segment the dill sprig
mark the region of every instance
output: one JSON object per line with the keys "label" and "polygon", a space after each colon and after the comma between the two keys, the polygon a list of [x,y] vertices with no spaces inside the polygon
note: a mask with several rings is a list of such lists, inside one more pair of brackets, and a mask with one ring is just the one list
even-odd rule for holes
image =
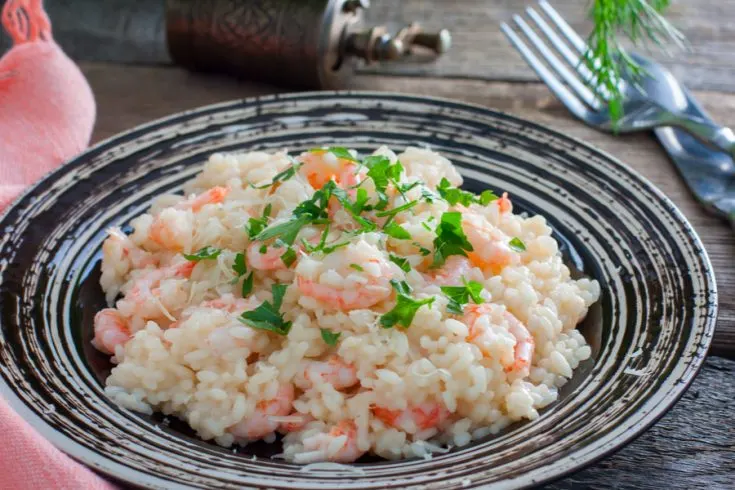
{"label": "dill sprig", "polygon": [[609,109],[613,121],[617,121],[622,115],[622,93],[618,84],[622,73],[628,72],[634,79],[642,75],[642,69],[630,56],[622,45],[620,33],[636,44],[652,42],[666,53],[669,42],[680,48],[685,47],[685,37],[660,14],[670,5],[670,0],[594,0],[591,15],[594,22],[594,28],[588,39],[589,48],[584,57],[586,64],[595,75],[599,85],[603,86],[609,94]]}

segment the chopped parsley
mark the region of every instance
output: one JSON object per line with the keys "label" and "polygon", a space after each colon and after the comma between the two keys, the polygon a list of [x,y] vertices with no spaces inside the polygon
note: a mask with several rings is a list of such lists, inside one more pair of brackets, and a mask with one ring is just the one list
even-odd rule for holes
{"label": "chopped parsley", "polygon": [[424,305],[431,306],[436,298],[432,297],[416,300],[405,294],[397,293],[397,302],[394,308],[380,317],[379,324],[384,328],[391,328],[397,325],[407,328],[410,326],[418,310]]}
{"label": "chopped parsley", "polygon": [[292,323],[284,320],[280,309],[284,295],[288,286],[284,284],[273,284],[272,291],[273,298],[272,302],[265,301],[254,310],[243,312],[239,319],[244,324],[256,329],[265,330],[273,332],[280,335],[287,335],[291,328]]}
{"label": "chopped parsley", "polygon": [[394,216],[399,213],[410,209],[418,204],[418,201],[414,200],[415,201],[410,201],[405,204],[389,210],[380,211],[376,213],[376,216],[379,217]]}
{"label": "chopped parsley", "polygon": [[252,270],[248,275],[243,281],[242,288],[241,292],[243,297],[248,297],[251,293],[253,288],[254,278],[254,273]]}
{"label": "chopped parsley", "polygon": [[520,239],[518,237],[514,237],[509,241],[509,245],[511,249],[517,252],[522,252],[526,251],[526,246],[524,242]]}
{"label": "chopped parsley", "polygon": [[286,266],[286,267],[290,267],[296,260],[297,256],[296,252],[292,247],[288,247],[286,251],[280,257],[283,262]]}
{"label": "chopped parsley", "polygon": [[243,253],[237,253],[234,260],[232,267],[233,270],[237,275],[239,277],[246,274],[247,270],[245,254]]}
{"label": "chopped parsley", "polygon": [[260,232],[255,238],[255,240],[262,241],[274,238],[278,238],[287,245],[292,245],[301,229],[311,221],[310,217],[306,215],[301,215],[288,221],[271,226]]}
{"label": "chopped parsley", "polygon": [[349,265],[349,267],[360,272],[364,272],[364,268],[357,264],[353,263]]}
{"label": "chopped parsley", "polygon": [[267,224],[267,218],[254,218],[250,217],[248,221],[246,228],[250,240],[254,240],[256,236],[262,232],[266,228]]}
{"label": "chopped parsley", "polygon": [[331,346],[335,346],[338,340],[341,335],[341,332],[335,333],[332,332],[328,329],[320,328],[321,336],[325,343]]}
{"label": "chopped parsley", "polygon": [[405,240],[412,238],[411,234],[401,226],[392,222],[384,226],[383,231],[385,233],[389,236],[396,239]]}
{"label": "chopped parsley", "polygon": [[449,298],[449,302],[447,306],[447,310],[452,313],[460,315],[463,313],[463,307],[468,303],[471,298],[476,305],[484,302],[481,295],[483,288],[481,283],[474,281],[470,281],[461,286],[442,286],[441,289],[442,293]]}
{"label": "chopped parsley", "polygon": [[183,254],[186,259],[190,261],[197,262],[204,260],[211,259],[215,259],[221,254],[222,250],[211,246],[207,246],[202,248],[193,254]]}
{"label": "chopped parsley", "polygon": [[451,184],[446,178],[442,178],[442,179],[437,187],[438,194],[451,205],[460,204],[464,206],[468,206],[474,203],[485,205],[500,198],[491,191],[487,190],[483,191],[479,197],[472,193],[453,186]]}
{"label": "chopped parsley", "polygon": [[412,289],[408,283],[404,281],[400,281],[393,279],[389,281],[393,287],[399,294],[408,295],[412,294]]}
{"label": "chopped parsley", "polygon": [[253,188],[258,189],[264,189],[288,180],[294,176],[303,163],[299,162],[295,162],[283,171],[279,173],[274,176],[270,183],[258,186],[252,185]]}
{"label": "chopped parsley", "polygon": [[421,222],[421,226],[428,231],[432,231],[431,227],[426,223],[428,222]]}
{"label": "chopped parsley", "polygon": [[309,152],[318,154],[327,152],[331,153],[337,157],[341,159],[347,160],[359,163],[359,160],[354,157],[347,148],[341,147],[330,147],[326,149],[321,148],[317,148],[309,150]]}
{"label": "chopped parsley", "polygon": [[423,256],[427,256],[431,254],[431,251],[428,249],[420,245],[419,243],[415,242],[412,244],[417,247],[419,249],[419,253]]}
{"label": "chopped parsley", "polygon": [[434,258],[432,266],[434,268],[441,267],[449,256],[454,255],[466,256],[468,252],[473,251],[473,248],[465,235],[461,225],[462,215],[458,212],[446,212],[442,214],[439,224],[436,229],[437,236],[434,240]]}
{"label": "chopped parsley", "polygon": [[399,268],[405,272],[409,272],[411,270],[411,266],[407,259],[402,257],[397,256],[389,253],[389,260],[399,266]]}

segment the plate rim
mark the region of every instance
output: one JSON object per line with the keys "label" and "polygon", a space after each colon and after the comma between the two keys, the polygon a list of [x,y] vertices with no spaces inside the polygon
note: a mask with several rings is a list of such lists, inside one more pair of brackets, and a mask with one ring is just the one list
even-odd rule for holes
{"label": "plate rim", "polygon": [[[389,91],[333,90],[325,91],[286,92],[233,99],[200,106],[164,116],[114,134],[94,144],[75,156],[65,161],[23,190],[0,213],[0,224],[30,196],[40,187],[56,179],[71,165],[83,160],[91,154],[122,138],[177,119],[227,107],[250,106],[271,101],[290,100],[296,102],[303,98],[327,99],[344,96],[353,96],[358,98],[414,100],[419,103],[447,103],[477,110],[515,122],[519,125],[541,130],[554,138],[569,141],[591,153],[601,155],[610,163],[626,171],[663,203],[682,228],[702,263],[702,276],[704,288],[713,301],[698,308],[707,312],[700,328],[702,332],[714,332],[719,314],[719,296],[715,273],[708,253],[697,231],[678,206],[658,187],[634,168],[606,151],[576,137],[564,134],[546,125],[497,109],[456,99]],[[0,378],[0,393],[11,408],[43,437],[68,456],[104,478],[119,478],[125,474],[125,483],[153,488],[191,488],[154,475],[143,473],[120,464],[79,444],[60,432],[36,414],[17,395],[4,379]],[[679,384],[673,395],[666,399],[641,418],[641,427],[621,434],[609,448],[599,449],[596,455],[578,457],[573,467],[552,473],[535,480],[518,481],[522,488],[554,482],[580,471],[621,450],[646,432],[665,415],[681,399],[701,370],[712,344],[712,335],[703,337],[701,349],[704,353],[691,362],[691,374]],[[529,479],[529,473],[523,473],[507,481]],[[114,473],[114,468],[121,470]]]}

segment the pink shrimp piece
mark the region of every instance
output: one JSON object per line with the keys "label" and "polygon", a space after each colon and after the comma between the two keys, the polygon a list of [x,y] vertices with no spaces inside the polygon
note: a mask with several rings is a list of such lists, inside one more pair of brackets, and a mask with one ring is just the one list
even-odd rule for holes
{"label": "pink shrimp piece", "polygon": [[115,309],[111,308],[107,308],[100,311],[95,315],[94,322],[94,338],[92,341],[93,346],[103,353],[112,355],[118,345],[124,345],[131,337],[129,329],[126,322],[120,313]]}
{"label": "pink shrimp piece", "polygon": [[281,386],[277,393],[276,397],[272,400],[262,401],[257,404],[254,412],[236,424],[226,430],[239,439],[250,441],[260,439],[278,430],[279,422],[272,419],[272,417],[282,417],[288,415],[291,411],[295,394],[293,385],[289,383]]}
{"label": "pink shrimp piece", "polygon": [[227,294],[215,300],[204,301],[199,305],[202,307],[224,310],[230,312],[241,312],[250,310],[255,308],[259,302],[255,301],[252,301],[251,298],[237,298],[231,294]]}
{"label": "pink shrimp piece", "polygon": [[473,264],[483,269],[489,270],[494,274],[499,274],[507,266],[516,264],[520,262],[520,256],[511,249],[508,243],[510,239],[486,220],[483,216],[473,213],[465,213],[463,217],[462,225],[466,235],[474,250],[468,253],[468,257]]}
{"label": "pink shrimp piece", "polygon": [[298,159],[303,163],[300,169],[300,173],[304,175],[314,189],[320,189],[332,179],[343,187],[355,185],[359,182],[359,178],[355,173],[357,166],[355,163],[349,160],[339,158],[330,152],[324,151],[314,151],[301,154]]}
{"label": "pink shrimp piece", "polygon": [[497,307],[489,304],[480,305],[467,305],[464,320],[469,329],[468,342],[474,343],[487,355],[484,345],[489,341],[488,322],[479,321],[487,316],[489,321],[500,321],[504,320],[507,325],[508,332],[515,338],[514,354],[512,363],[504,363],[505,372],[517,372],[525,376],[529,373],[532,359],[535,348],[535,340],[523,323],[507,310],[502,313],[502,320],[497,319]]}
{"label": "pink shrimp piece", "polygon": [[[391,294],[390,285],[384,286],[380,286],[377,281],[372,281],[363,288],[349,290],[341,289],[319,283],[299,276],[296,280],[297,287],[303,294],[323,303],[344,311],[354,309],[363,309],[368,308],[388,298]],[[377,262],[377,260],[371,260],[371,262]],[[388,282],[392,275],[388,276]]]}
{"label": "pink shrimp piece", "polygon": [[176,207],[179,209],[190,209],[194,212],[197,212],[202,209],[205,205],[223,203],[230,190],[228,187],[216,186],[198,195],[181,202]]}
{"label": "pink shrimp piece", "polygon": [[357,442],[357,428],[354,422],[350,420],[344,420],[335,426],[327,433],[322,433],[310,436],[303,440],[303,452],[294,455],[294,462],[304,464],[322,461],[327,461],[339,463],[349,463],[354,462],[366,452],[360,448]]}
{"label": "pink shrimp piece", "polygon": [[497,200],[497,204],[500,212],[502,214],[512,211],[512,204],[508,196],[508,192],[503,192],[502,197]]}
{"label": "pink shrimp piece", "polygon": [[288,250],[284,247],[277,248],[273,246],[266,246],[265,254],[261,252],[262,243],[257,242],[251,244],[247,250],[247,259],[249,264],[252,269],[264,271],[283,270],[288,267],[280,257]]}
{"label": "pink shrimp piece", "polygon": [[186,212],[175,208],[166,208],[158,215],[148,229],[148,238],[165,249],[179,252],[183,250],[185,242],[191,237],[191,221]]}
{"label": "pink shrimp piece", "polygon": [[438,427],[445,422],[451,414],[443,403],[435,402],[425,402],[418,405],[402,410],[393,410],[381,407],[373,407],[373,415],[389,426],[411,433]]}
{"label": "pink shrimp piece", "polygon": [[[464,278],[467,280],[475,279],[468,276],[474,267],[468,258],[454,254],[447,259],[443,267],[437,270],[433,275],[429,274],[424,275],[429,282],[442,286],[461,285]],[[482,279],[481,277],[476,279]]]}
{"label": "pink shrimp piece", "polygon": [[303,371],[297,375],[295,382],[298,387],[302,389],[307,389],[313,386],[314,381],[319,379],[331,385],[337,390],[351,387],[358,383],[357,372],[356,368],[352,365],[345,362],[337,356],[332,356],[326,361],[308,361]]}

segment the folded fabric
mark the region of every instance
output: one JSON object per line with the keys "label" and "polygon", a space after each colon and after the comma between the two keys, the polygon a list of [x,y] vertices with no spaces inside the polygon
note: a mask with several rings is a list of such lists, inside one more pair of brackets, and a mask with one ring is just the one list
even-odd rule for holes
{"label": "folded fabric", "polygon": [[[27,186],[85,148],[89,141],[95,117],[95,105],[91,89],[77,67],[52,40],[49,20],[42,7],[41,0],[7,0],[2,11],[2,23],[14,43],[14,47],[0,59],[0,195],[0,211]],[[0,398],[0,431],[3,443],[0,449],[0,489],[22,490],[27,489],[115,489],[113,485],[64,454],[37,433]]]}

